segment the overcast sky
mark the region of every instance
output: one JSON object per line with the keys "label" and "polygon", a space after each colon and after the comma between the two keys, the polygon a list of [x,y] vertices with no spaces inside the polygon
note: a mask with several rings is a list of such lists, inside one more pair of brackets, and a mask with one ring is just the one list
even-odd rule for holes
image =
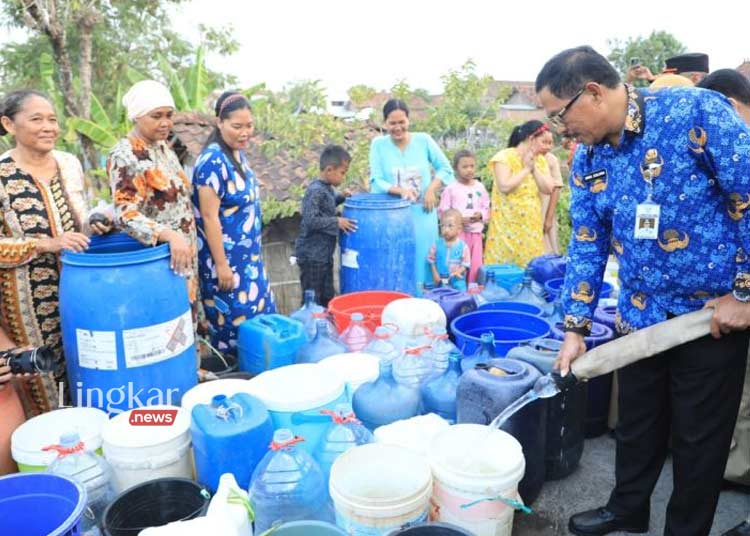
{"label": "overcast sky", "polygon": [[607,39],[650,34],[654,30],[667,30],[693,51],[708,52],[712,69],[737,66],[750,55],[750,1],[638,0],[615,1],[567,0],[365,0],[193,0],[177,9],[172,21],[177,29],[193,40],[198,40],[197,24],[201,22],[219,26],[232,22],[242,50],[230,57],[209,56],[209,67],[236,74],[244,87],[262,81],[276,89],[291,81],[305,79],[322,79],[332,97],[341,96],[351,85],[362,83],[386,90],[400,79],[406,79],[412,87],[437,92],[441,89],[440,76],[472,57],[480,73],[507,80],[533,80],[542,64],[558,50],[586,43],[607,55]]}

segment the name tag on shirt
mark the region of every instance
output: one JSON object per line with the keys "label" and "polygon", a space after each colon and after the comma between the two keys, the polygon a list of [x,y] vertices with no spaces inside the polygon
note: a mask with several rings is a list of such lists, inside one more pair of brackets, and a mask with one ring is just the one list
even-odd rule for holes
{"label": "name tag on shirt", "polygon": [[637,205],[635,223],[634,235],[635,239],[643,239],[654,240],[658,238],[659,223],[660,215],[660,205],[652,202],[645,202]]}
{"label": "name tag on shirt", "polygon": [[600,181],[602,180],[606,181],[607,177],[607,173],[606,169],[601,169],[592,172],[583,176],[583,181],[587,183],[596,181]]}

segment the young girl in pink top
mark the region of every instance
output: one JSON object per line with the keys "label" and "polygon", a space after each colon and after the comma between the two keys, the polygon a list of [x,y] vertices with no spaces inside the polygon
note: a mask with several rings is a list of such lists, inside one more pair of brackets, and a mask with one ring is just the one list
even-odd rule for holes
{"label": "young girl in pink top", "polygon": [[471,259],[468,282],[475,282],[478,271],[482,264],[483,249],[482,244],[482,232],[485,224],[488,220],[490,204],[489,196],[482,182],[475,177],[476,162],[474,154],[467,150],[460,150],[454,155],[453,164],[456,174],[457,181],[449,184],[443,191],[438,209],[439,214],[449,209],[455,209],[461,212],[463,219],[463,229],[459,237],[469,247]]}

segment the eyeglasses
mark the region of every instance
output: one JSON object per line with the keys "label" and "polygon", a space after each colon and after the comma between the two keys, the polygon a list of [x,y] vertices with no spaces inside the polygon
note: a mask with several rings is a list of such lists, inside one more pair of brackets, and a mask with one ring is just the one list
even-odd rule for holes
{"label": "eyeglasses", "polygon": [[549,116],[548,115],[549,122],[556,128],[561,128],[564,124],[564,117],[565,115],[584,92],[585,92],[586,88],[584,87],[579,90],[563,108],[557,112]]}

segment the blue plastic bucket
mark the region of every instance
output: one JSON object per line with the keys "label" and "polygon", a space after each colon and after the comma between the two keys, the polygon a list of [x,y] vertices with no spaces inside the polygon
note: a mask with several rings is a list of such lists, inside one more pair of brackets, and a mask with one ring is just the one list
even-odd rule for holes
{"label": "blue plastic bucket", "polygon": [[80,522],[87,499],[85,490],[82,485],[71,479],[63,476],[44,473],[19,473],[0,478],[0,532],[5,535],[80,536]]}
{"label": "blue plastic bucket", "polygon": [[247,381],[246,392],[259,399],[268,409],[275,429],[287,428],[292,430],[295,435],[303,437],[305,441],[299,445],[313,455],[318,444],[331,422],[330,416],[321,413],[322,410],[334,410],[337,404],[348,401],[344,383],[338,375],[317,364],[298,364],[267,371]]}
{"label": "blue plastic bucket", "polygon": [[[544,287],[548,295],[548,301],[555,301],[559,296],[564,283],[564,277],[562,278],[557,278],[551,279],[544,283]],[[604,280],[601,287],[599,299],[609,298],[613,290],[612,284]]]}
{"label": "blue plastic bucket", "polygon": [[541,317],[544,313],[541,308],[533,304],[521,302],[500,301],[498,302],[493,302],[482,305],[477,309],[480,311],[496,311],[519,312]]}
{"label": "blue plastic bucket", "polygon": [[90,406],[112,413],[118,413],[135,407],[158,404],[178,405],[183,394],[197,384],[197,366],[192,319],[185,280],[170,269],[168,246],[146,247],[129,237],[121,234],[99,236],[85,253],[64,252],[61,258],[63,266],[60,282],[60,311],[62,336],[73,403],[78,406]]}
{"label": "blue plastic bucket", "polygon": [[[357,221],[357,231],[350,233],[341,233],[340,238],[341,264],[340,277],[341,294],[370,290],[386,290],[403,292],[412,295],[416,292],[416,247],[415,230],[411,203],[398,197],[385,194],[360,194],[348,198],[344,204],[343,216]],[[421,265],[425,264],[425,259],[421,259]]]}
{"label": "blue plastic bucket", "polygon": [[463,355],[471,355],[479,345],[482,333],[493,332],[495,339],[495,347],[498,357],[504,357],[510,349],[522,343],[548,336],[550,332],[550,327],[546,320],[530,314],[505,311],[481,310],[458,317],[451,324],[451,330],[455,337],[457,347],[462,350]]}
{"label": "blue plastic bucket", "polygon": [[273,536],[346,536],[347,533],[338,527],[329,523],[318,521],[304,520],[306,521],[297,521],[283,524],[276,529],[272,531]]}
{"label": "blue plastic bucket", "polygon": [[510,292],[516,285],[522,282],[524,274],[524,269],[512,264],[495,264],[493,265],[483,265],[479,270],[477,278],[477,282],[481,285],[485,284],[487,274],[491,272],[495,277],[495,282]]}

